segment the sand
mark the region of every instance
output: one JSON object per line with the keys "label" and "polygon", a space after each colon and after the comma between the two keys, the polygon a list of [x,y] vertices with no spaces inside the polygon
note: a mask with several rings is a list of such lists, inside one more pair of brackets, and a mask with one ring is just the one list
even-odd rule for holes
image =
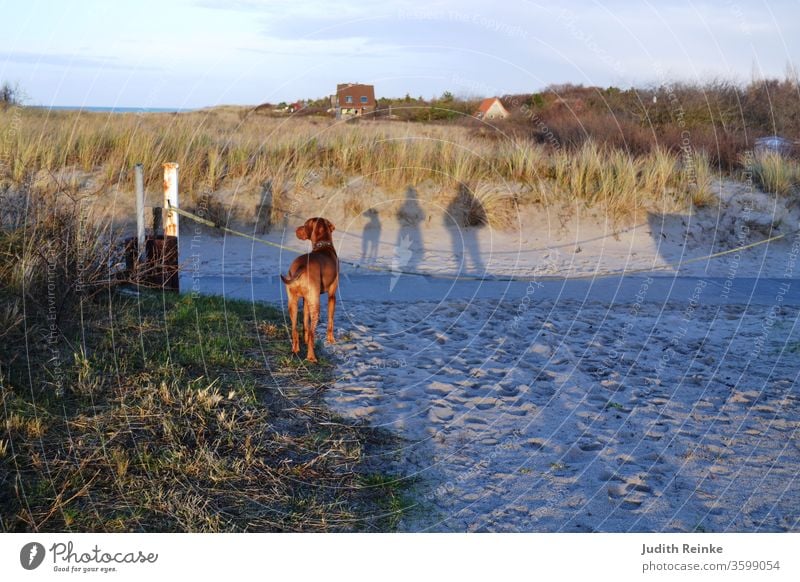
{"label": "sand", "polygon": [[[538,302],[517,319],[514,303],[486,300],[407,304],[362,303],[334,351],[341,360],[338,382],[327,393],[328,402],[343,414],[387,429],[405,439],[390,463],[399,472],[419,478],[415,489],[419,504],[402,522],[402,529],[414,531],[778,531],[797,529],[800,516],[797,362],[800,347],[796,308],[779,308],[774,325],[766,332],[763,323],[773,307],[730,305],[693,306],[691,295],[685,303],[641,302],[609,309],[608,304],[567,300]],[[698,287],[699,301],[709,288]]]}

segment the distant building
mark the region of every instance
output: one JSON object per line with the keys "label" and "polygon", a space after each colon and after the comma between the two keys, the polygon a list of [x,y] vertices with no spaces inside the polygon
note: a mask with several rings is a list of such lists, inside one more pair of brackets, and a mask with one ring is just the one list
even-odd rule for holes
{"label": "distant building", "polygon": [[335,113],[337,119],[358,116],[374,112],[376,107],[376,103],[374,91],[374,86],[354,83],[337,84],[336,94],[331,96],[331,107]]}
{"label": "distant building", "polygon": [[296,102],[291,104],[287,106],[287,111],[290,113],[294,113],[298,111],[299,111],[305,107],[305,105],[302,101],[298,101]]}
{"label": "distant building", "polygon": [[484,119],[488,120],[495,119],[506,119],[510,114],[502,104],[499,98],[495,97],[487,98],[482,101],[475,115],[478,119]]}

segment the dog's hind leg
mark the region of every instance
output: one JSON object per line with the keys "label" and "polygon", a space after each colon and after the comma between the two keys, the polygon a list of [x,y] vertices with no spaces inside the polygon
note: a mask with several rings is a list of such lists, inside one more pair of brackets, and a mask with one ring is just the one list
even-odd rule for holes
{"label": "dog's hind leg", "polygon": [[315,295],[313,298],[305,299],[304,312],[307,312],[307,321],[309,321],[307,332],[307,359],[312,362],[317,362],[314,349],[315,339],[315,332],[319,321],[320,311],[320,304],[319,295]]}
{"label": "dog's hind leg", "polygon": [[297,328],[298,304],[298,297],[290,292],[288,302],[290,318],[292,328],[291,332],[292,336],[292,353],[298,353],[300,349],[299,340],[299,336]]}
{"label": "dog's hind leg", "polygon": [[335,343],[334,328],[334,320],[336,304],[336,288],[335,286],[328,291],[327,326],[327,341],[331,344]]}
{"label": "dog's hind leg", "polygon": [[304,341],[307,345],[309,342],[310,318],[309,320],[310,313],[309,309],[309,302],[305,297],[303,300],[303,314],[304,336]]}

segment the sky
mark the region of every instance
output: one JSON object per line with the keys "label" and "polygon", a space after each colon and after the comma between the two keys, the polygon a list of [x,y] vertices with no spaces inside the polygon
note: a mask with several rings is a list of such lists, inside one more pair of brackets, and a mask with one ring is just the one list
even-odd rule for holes
{"label": "sky", "polygon": [[0,0],[0,80],[19,84],[29,104],[70,106],[169,107],[193,108],[223,104],[253,104],[321,97],[333,93],[338,82],[373,83],[377,96],[437,96],[446,91],[469,97],[536,92],[551,84],[643,86],[673,81],[703,81],[720,78],[747,83],[754,75],[785,77],[788,64],[800,65],[800,0],[764,1],[664,1],[580,0],[556,3],[521,0],[247,0],[75,1]]}

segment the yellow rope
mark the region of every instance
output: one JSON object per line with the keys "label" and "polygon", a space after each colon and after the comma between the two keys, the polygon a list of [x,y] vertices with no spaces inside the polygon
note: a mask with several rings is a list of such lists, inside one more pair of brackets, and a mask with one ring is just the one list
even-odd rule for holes
{"label": "yellow rope", "polygon": [[[403,274],[430,278],[452,280],[465,280],[510,282],[514,281],[525,282],[546,279],[547,276],[526,277],[508,276],[493,276],[451,275],[401,270],[383,267],[364,265],[340,259],[340,262],[362,269],[381,272],[389,272],[395,274]],[[194,221],[222,231],[260,243],[294,253],[303,254],[295,249],[234,230],[176,207],[168,206],[169,210]],[[781,239],[790,234],[799,233],[800,229],[787,233],[782,234],[732,249],[682,261],[674,269],[679,269],[688,264],[709,260],[733,253],[745,250]],[[596,272],[583,275],[577,275],[557,278],[562,279],[576,280],[608,276],[622,276],[630,274],[669,269],[673,268],[670,264],[632,269],[624,269],[619,271]]]}

